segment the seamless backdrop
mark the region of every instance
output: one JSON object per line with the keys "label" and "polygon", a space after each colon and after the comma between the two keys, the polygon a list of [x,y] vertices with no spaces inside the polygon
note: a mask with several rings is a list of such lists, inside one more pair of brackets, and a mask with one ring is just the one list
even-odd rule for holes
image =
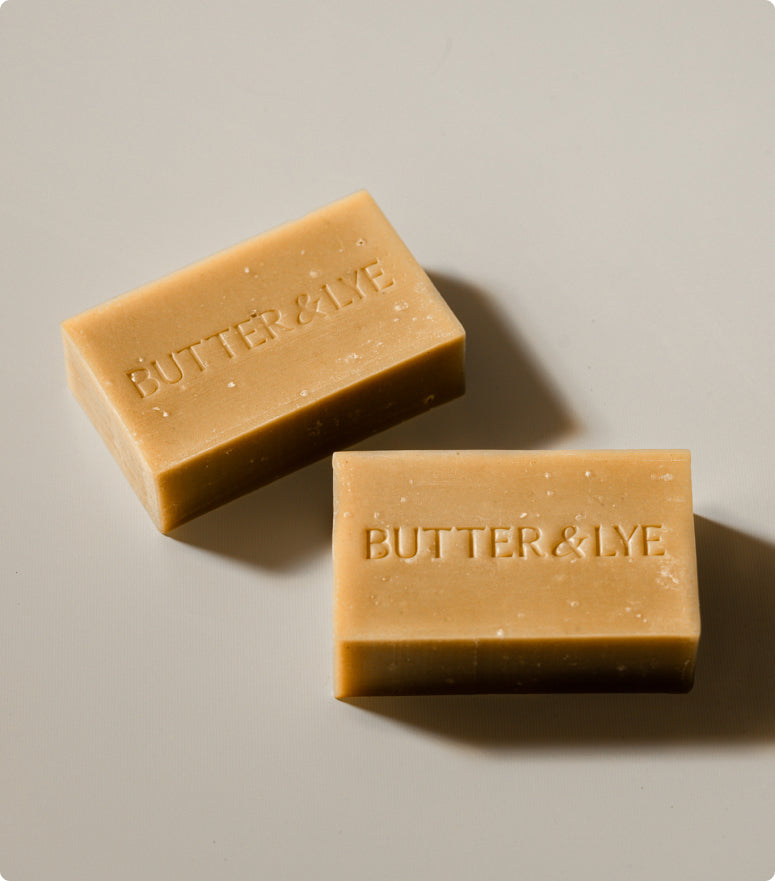
{"label": "seamless backdrop", "polygon": [[[486,878],[765,881],[775,873],[775,354],[775,7],[766,0],[325,3],[7,0],[0,8],[0,229],[2,476],[0,583],[0,875],[11,881],[156,881]],[[692,451],[703,626],[696,689],[688,696],[540,696],[335,702],[331,696],[330,461],[323,461],[162,537],[154,528],[66,386],[57,323],[71,315],[361,187],[369,189],[468,329],[467,397],[370,440],[363,448],[564,448],[689,447]]]}

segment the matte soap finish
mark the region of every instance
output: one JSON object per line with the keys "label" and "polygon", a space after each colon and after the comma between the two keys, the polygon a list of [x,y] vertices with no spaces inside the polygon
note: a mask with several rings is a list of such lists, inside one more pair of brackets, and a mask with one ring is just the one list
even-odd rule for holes
{"label": "matte soap finish", "polygon": [[689,453],[685,451],[588,451],[532,452],[469,451],[465,452],[342,452],[334,456],[335,696],[424,693],[567,691],[686,691],[691,688],[700,630]]}
{"label": "matte soap finish", "polygon": [[464,392],[464,330],[367,192],[360,192],[64,322],[64,349],[70,386],[101,434],[159,529],[165,532],[191,518],[309,462]]}

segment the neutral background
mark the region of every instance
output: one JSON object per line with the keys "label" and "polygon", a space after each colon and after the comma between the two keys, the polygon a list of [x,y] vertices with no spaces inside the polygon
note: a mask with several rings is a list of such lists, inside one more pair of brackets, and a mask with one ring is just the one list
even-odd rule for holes
{"label": "neutral background", "polygon": [[[8,0],[0,10],[0,281],[2,293],[2,582],[0,588],[0,872],[8,881],[349,880],[484,878],[767,881],[775,872],[775,247],[775,8],[766,0],[275,3],[233,0]],[[368,187],[462,320],[469,334],[467,397],[373,439],[366,447],[689,447],[692,455],[704,630],[695,691],[689,696],[516,696],[340,702],[331,699],[330,461],[323,461],[164,537],[156,531],[66,386],[57,324],[66,317],[361,187]]]}

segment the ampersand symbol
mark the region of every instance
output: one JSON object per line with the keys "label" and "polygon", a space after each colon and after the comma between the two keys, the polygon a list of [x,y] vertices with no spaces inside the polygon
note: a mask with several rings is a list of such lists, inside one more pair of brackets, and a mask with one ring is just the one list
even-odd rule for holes
{"label": "ampersand symbol", "polygon": [[581,551],[581,547],[587,536],[576,538],[578,528],[572,525],[564,528],[562,534],[562,540],[555,547],[552,552],[555,556],[561,557],[573,554],[578,557],[584,557],[584,553]]}
{"label": "ampersand symbol", "polygon": [[298,308],[297,320],[297,324],[302,325],[309,323],[314,318],[316,314],[322,314],[325,318],[325,313],[319,309],[320,299],[318,298],[313,299],[308,294],[300,294],[296,299],[296,304]]}

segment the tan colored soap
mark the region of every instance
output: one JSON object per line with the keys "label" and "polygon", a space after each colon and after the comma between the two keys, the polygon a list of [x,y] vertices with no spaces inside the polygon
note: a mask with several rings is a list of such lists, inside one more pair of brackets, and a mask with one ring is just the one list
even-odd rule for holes
{"label": "tan colored soap", "polygon": [[464,387],[464,330],[368,193],[360,192],[64,322],[62,326],[68,381],[159,529],[163,532],[292,470],[461,394]]}
{"label": "tan colored soap", "polygon": [[353,452],[334,455],[334,600],[335,692],[336,697],[428,693],[568,691],[687,691],[692,684],[700,628],[689,452],[667,451],[452,452]]}

